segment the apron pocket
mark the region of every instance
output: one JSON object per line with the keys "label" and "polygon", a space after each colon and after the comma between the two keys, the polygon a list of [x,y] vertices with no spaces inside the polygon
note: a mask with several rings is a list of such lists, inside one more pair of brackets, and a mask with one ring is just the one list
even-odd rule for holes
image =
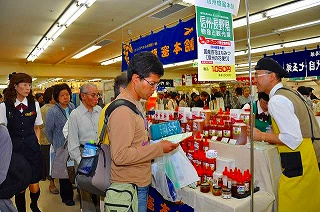
{"label": "apron pocket", "polygon": [[280,153],[281,161],[282,168],[284,169],[282,173],[287,177],[290,178],[300,176],[302,176],[303,172],[303,169],[301,156],[300,152],[282,152],[284,153]]}

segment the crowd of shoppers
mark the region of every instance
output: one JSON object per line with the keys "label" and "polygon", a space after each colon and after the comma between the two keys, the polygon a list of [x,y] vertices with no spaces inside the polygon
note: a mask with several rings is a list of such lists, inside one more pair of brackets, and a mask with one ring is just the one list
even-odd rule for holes
{"label": "crowd of shoppers", "polygon": [[[91,83],[86,83],[80,87],[80,104],[76,109],[71,100],[71,89],[67,84],[63,83],[47,88],[43,94],[39,92],[34,98],[31,88],[32,78],[26,73],[16,73],[11,76],[9,85],[5,92],[3,101],[0,105],[0,127],[1,138],[0,161],[0,185],[5,178],[8,167],[8,154],[13,152],[23,156],[29,162],[32,175],[29,185],[31,203],[30,207],[31,211],[36,212],[40,211],[38,204],[40,193],[39,180],[50,180],[49,191],[53,194],[60,194],[61,200],[67,206],[75,206],[73,185],[69,178],[59,178],[59,190],[55,187],[55,182],[50,173],[50,161],[55,159],[50,157],[50,146],[55,153],[59,147],[67,145],[70,156],[75,162],[75,168],[79,165],[84,144],[91,140],[97,143],[107,106],[102,109],[99,105],[103,106],[97,86]],[[255,81],[258,91],[258,100],[253,102],[253,110],[256,115],[255,127],[253,131],[254,140],[261,140],[276,144],[280,155],[283,172],[280,178],[278,197],[278,211],[320,211],[319,205],[316,198],[320,195],[320,190],[315,189],[320,187],[318,163],[311,137],[320,138],[320,130],[313,114],[311,99],[313,95],[311,88],[300,86],[296,91],[282,85],[281,81],[282,77],[288,77],[288,73],[275,61],[269,58],[262,58],[256,65]],[[159,157],[174,150],[178,145],[165,140],[153,144],[149,143],[148,130],[145,123],[145,112],[139,100],[149,98],[155,91],[160,80],[164,73],[163,67],[158,58],[149,52],[143,52],[135,55],[130,62],[127,73],[119,75],[114,81],[114,94],[116,99],[125,99],[135,104],[141,114],[137,114],[125,106],[120,106],[110,115],[107,130],[107,138],[104,139],[104,143],[110,144],[112,162],[111,167],[111,183],[131,183],[137,185],[138,203],[139,212],[147,212],[147,203],[148,189],[151,182],[151,162],[154,158]],[[158,92],[157,104],[162,105],[164,109],[174,110],[178,107],[200,107],[205,108],[209,106],[209,101],[222,98],[226,109],[241,108],[250,101],[250,95],[251,91],[249,87],[236,88],[234,93],[227,88],[226,82],[220,82],[219,88],[213,87],[210,94],[205,91],[191,93],[190,101],[188,95],[175,92],[164,93]],[[99,197],[79,189],[82,212],[99,211]],[[25,198],[25,190],[15,195],[15,204],[18,212],[28,211]],[[17,211],[10,200],[0,200],[0,210]],[[67,128],[67,139],[63,133],[63,128]],[[308,119],[304,118],[306,114],[310,114]],[[312,193],[302,192],[312,190]]]}

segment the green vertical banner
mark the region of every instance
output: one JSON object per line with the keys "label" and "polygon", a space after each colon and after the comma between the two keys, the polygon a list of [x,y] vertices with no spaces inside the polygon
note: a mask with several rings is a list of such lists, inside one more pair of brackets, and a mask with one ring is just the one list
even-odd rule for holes
{"label": "green vertical banner", "polygon": [[235,50],[234,43],[234,39],[232,23],[232,16],[231,12],[236,15],[239,5],[239,0],[220,1],[206,0],[195,0],[196,10],[196,19],[198,51],[198,81],[211,81],[232,80],[236,80],[235,67],[235,58],[234,54]]}

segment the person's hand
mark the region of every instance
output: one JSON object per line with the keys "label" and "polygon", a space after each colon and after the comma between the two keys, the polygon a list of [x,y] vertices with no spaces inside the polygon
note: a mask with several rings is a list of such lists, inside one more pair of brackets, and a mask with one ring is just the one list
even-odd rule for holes
{"label": "person's hand", "polygon": [[[258,129],[254,127],[253,130],[253,140],[255,141],[259,141],[263,140],[264,134],[263,132],[262,132]],[[248,126],[247,129],[247,136],[250,137],[250,126]]]}
{"label": "person's hand", "polygon": [[176,144],[171,142],[167,140],[162,140],[161,142],[163,150],[164,153],[168,153],[172,151],[178,147],[179,145],[180,144]]}

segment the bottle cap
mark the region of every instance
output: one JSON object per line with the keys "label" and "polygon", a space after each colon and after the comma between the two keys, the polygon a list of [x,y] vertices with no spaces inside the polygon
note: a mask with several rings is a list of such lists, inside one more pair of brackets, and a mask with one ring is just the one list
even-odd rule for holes
{"label": "bottle cap", "polygon": [[94,140],[90,140],[89,143],[91,144],[95,144]]}

